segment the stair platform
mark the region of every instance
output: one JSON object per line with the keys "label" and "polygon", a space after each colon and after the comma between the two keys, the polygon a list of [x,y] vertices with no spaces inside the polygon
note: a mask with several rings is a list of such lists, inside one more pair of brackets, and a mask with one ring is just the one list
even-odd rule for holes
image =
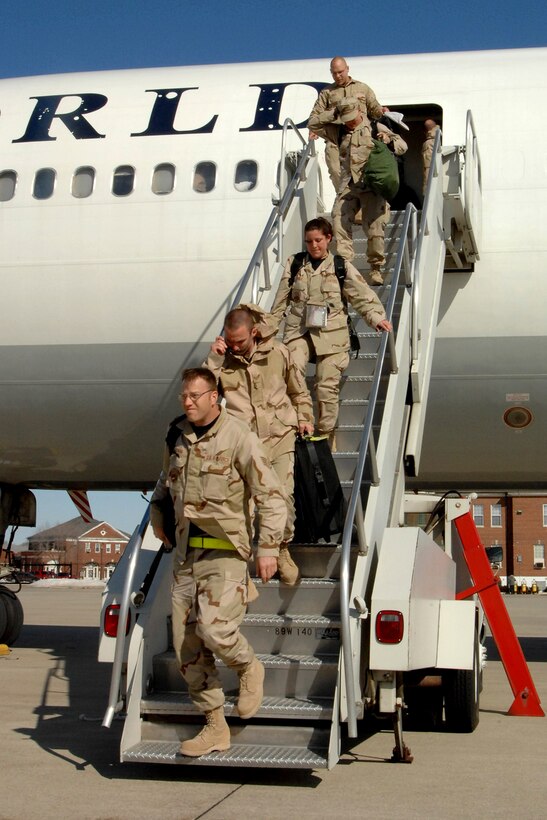
{"label": "stair platform", "polygon": [[244,746],[234,743],[230,749],[224,752],[216,752],[196,758],[188,757],[179,754],[179,743],[170,741],[142,741],[124,752],[122,758],[123,762],[165,763],[169,764],[241,767],[253,767],[314,770],[327,768],[327,759],[326,752],[322,754],[313,750],[296,747],[257,745]]}

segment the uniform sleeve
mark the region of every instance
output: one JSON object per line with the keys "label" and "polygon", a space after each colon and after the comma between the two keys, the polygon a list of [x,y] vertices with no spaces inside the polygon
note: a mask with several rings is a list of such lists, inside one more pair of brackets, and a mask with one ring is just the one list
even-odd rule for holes
{"label": "uniform sleeve", "polygon": [[[314,117],[324,112],[330,107],[329,90],[327,87],[320,92],[316,101],[312,109],[310,116],[310,120]],[[308,127],[310,127],[309,122],[308,123]]]}
{"label": "uniform sleeve", "polygon": [[202,367],[205,367],[212,371],[218,383],[220,379],[222,369],[226,356],[212,352],[210,352],[208,356],[204,362],[203,361]]}
{"label": "uniform sleeve", "polygon": [[400,156],[407,152],[408,146],[401,136],[391,130],[381,123],[378,123],[378,133],[384,135],[388,138],[388,145],[395,155]]}
{"label": "uniform sleeve", "polygon": [[308,128],[320,137],[334,142],[337,126],[333,125],[334,121],[338,119],[338,112],[336,108],[332,108],[316,114],[313,111],[308,121]]}
{"label": "uniform sleeve", "polygon": [[394,133],[392,137],[392,142],[395,155],[400,156],[406,153],[408,149],[407,143],[403,140],[401,136]]}
{"label": "uniform sleeve", "polygon": [[358,270],[350,263],[346,261],[346,276],[344,280],[343,294],[346,298],[371,327],[376,328],[379,322],[387,318],[382,304],[377,296],[374,292],[368,285]]}
{"label": "uniform sleeve", "polygon": [[368,117],[374,119],[380,119],[383,113],[382,107],[378,101],[374,93],[370,87],[365,85],[365,92],[359,90],[358,93],[364,93],[367,113]]}
{"label": "uniform sleeve", "polygon": [[311,396],[306,383],[305,378],[297,368],[293,361],[289,350],[285,347],[284,352],[284,356],[286,360],[286,378],[287,392],[292,404],[296,411],[299,424],[314,424],[314,416]]}
{"label": "uniform sleeve", "polygon": [[287,513],[287,502],[284,490],[276,474],[271,467],[266,452],[257,436],[250,432],[242,436],[238,445],[236,455],[236,467],[249,488],[252,497],[256,507],[258,522],[258,544],[257,557],[263,557],[268,556],[277,557],[279,553],[279,546],[283,539]]}
{"label": "uniform sleeve", "polygon": [[151,498],[150,505],[150,520],[153,527],[158,527],[164,530],[164,524],[162,508],[162,503],[169,493],[167,483],[170,455],[167,446],[164,449],[162,469]]}
{"label": "uniform sleeve", "polygon": [[270,322],[273,332],[277,332],[290,300],[290,285],[289,287],[291,263],[294,257],[290,256],[286,263],[284,271],[280,281],[270,314],[272,318]]}

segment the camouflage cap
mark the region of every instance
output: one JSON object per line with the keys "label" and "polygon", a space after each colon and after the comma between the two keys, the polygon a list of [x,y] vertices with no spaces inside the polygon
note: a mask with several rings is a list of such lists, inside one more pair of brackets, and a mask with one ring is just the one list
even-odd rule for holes
{"label": "camouflage cap", "polygon": [[357,118],[360,114],[359,103],[357,99],[349,97],[347,97],[337,105],[337,108],[341,122],[344,123],[349,122]]}

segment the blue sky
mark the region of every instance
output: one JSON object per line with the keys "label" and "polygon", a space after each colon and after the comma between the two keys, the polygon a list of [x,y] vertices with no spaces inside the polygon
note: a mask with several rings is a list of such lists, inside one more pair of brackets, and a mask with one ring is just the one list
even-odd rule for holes
{"label": "blue sky", "polygon": [[0,3],[2,28],[0,76],[5,77],[45,73],[185,64],[330,57],[334,54],[356,55],[539,46],[547,45],[547,7],[536,0],[497,0],[461,0],[457,3],[396,0],[384,4],[318,2],[255,0],[210,1],[195,4],[181,0],[20,0],[16,1]]}
{"label": "blue sky", "polygon": [[[535,0],[516,2],[485,0],[460,0],[458,4],[441,0],[437,3],[396,0],[384,4],[318,2],[255,0],[209,0],[205,3],[191,3],[181,0],[68,0],[3,0],[0,5],[1,19],[0,78],[49,73],[185,64],[315,58],[325,58],[325,80],[329,80],[328,61],[335,53],[349,56],[543,46],[547,45],[547,7]],[[131,532],[146,507],[139,493],[90,493],[94,516]],[[77,512],[65,493],[38,491],[38,526],[39,530],[73,517]],[[20,542],[35,530],[21,528],[15,540]]]}

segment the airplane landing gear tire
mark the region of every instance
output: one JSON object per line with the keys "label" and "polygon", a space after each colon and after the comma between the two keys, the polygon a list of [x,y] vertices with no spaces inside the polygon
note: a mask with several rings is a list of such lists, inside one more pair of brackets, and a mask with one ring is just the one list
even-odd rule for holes
{"label": "airplane landing gear tire", "polygon": [[[15,643],[20,633],[23,623],[24,618],[23,609],[20,600],[12,591],[4,588],[0,588],[0,642],[10,646]],[[3,618],[3,614],[5,614],[5,623]]]}

